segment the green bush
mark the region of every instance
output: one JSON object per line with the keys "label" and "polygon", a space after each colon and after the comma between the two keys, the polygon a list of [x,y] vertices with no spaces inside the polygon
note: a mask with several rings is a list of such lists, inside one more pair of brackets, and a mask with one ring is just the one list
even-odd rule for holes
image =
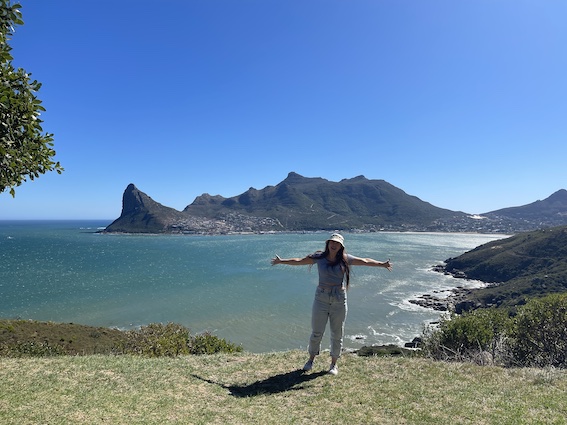
{"label": "green bush", "polygon": [[482,364],[500,361],[506,356],[504,344],[511,325],[511,321],[506,310],[492,308],[490,309],[479,309],[459,315],[454,314],[442,319],[438,326],[425,329],[423,337],[423,348],[424,354],[438,360],[472,361]]}
{"label": "green bush", "polygon": [[190,335],[188,329],[181,325],[173,323],[164,324],[158,323],[153,323],[136,330],[128,331],[126,337],[126,342],[124,343],[123,352],[129,354],[136,354],[151,357],[156,357],[167,356],[172,357],[185,354],[189,354],[189,341]]}
{"label": "green bush", "polygon": [[482,364],[495,363],[507,366],[528,367],[554,367],[567,368],[567,293],[552,294],[542,298],[536,298],[517,308],[515,317],[510,317],[506,309],[478,309],[459,316],[455,314],[443,319],[437,327],[425,328],[423,336],[423,351],[425,355],[438,360],[470,361]]}
{"label": "green bush", "polygon": [[531,300],[519,309],[515,318],[510,340],[510,348],[514,361],[514,365],[522,366],[545,367],[549,366],[567,368],[567,293],[549,295],[545,297]]}
{"label": "green bush", "polygon": [[242,347],[215,336],[207,332],[206,333],[200,334],[192,338],[190,345],[190,353],[198,355],[204,354],[229,353],[242,352]]}
{"label": "green bush", "polygon": [[241,352],[243,348],[209,333],[205,333],[191,337],[188,329],[181,325],[173,323],[164,324],[156,323],[152,323],[137,330],[127,331],[127,340],[122,348],[122,352],[126,354],[135,354],[150,357],[158,357],[165,356],[174,357],[179,355],[198,354],[230,353]]}

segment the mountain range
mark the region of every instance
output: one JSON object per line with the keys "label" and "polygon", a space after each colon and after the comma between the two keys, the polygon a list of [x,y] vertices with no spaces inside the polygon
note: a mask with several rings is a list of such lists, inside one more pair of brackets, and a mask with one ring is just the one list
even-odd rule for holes
{"label": "mountain range", "polygon": [[511,233],[567,224],[567,190],[561,189],[545,199],[523,206],[507,208],[478,215],[440,208],[411,195],[383,180],[370,180],[360,176],[335,182],[318,177],[310,178],[291,172],[281,183],[258,190],[253,187],[241,194],[230,198],[204,193],[181,211],[160,204],[130,183],[124,191],[121,216],[106,228],[104,232],[141,233],[183,233],[214,234],[256,232],[337,230],[350,231],[425,231]]}

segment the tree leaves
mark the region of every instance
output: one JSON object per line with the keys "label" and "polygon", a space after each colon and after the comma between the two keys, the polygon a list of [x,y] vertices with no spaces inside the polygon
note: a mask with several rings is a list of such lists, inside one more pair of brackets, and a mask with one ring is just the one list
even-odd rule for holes
{"label": "tree leaves", "polygon": [[12,64],[11,48],[8,43],[14,32],[14,25],[23,25],[22,15],[19,9],[19,4],[10,5],[9,0],[0,0],[0,158],[0,193],[8,190],[11,195],[15,197],[15,187],[20,185],[28,179],[32,180],[49,171],[56,171],[60,174],[63,170],[59,162],[53,160],[56,153],[53,147],[53,134],[44,133],[41,125],[43,121],[39,117],[45,109],[36,95],[42,84],[30,78],[31,74],[21,68],[15,69]]}

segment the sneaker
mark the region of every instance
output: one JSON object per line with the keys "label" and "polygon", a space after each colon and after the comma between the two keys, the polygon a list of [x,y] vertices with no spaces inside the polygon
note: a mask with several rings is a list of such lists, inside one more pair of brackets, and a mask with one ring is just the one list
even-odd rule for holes
{"label": "sneaker", "polygon": [[313,362],[312,360],[308,360],[305,364],[303,368],[304,371],[309,371],[311,370],[313,366]]}
{"label": "sneaker", "polygon": [[331,366],[328,373],[332,375],[337,375],[338,373],[338,369],[336,365],[331,365]]}

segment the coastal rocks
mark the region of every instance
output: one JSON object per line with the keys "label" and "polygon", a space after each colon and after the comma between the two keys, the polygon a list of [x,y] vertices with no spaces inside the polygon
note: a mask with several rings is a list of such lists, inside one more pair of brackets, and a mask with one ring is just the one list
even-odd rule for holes
{"label": "coastal rocks", "polygon": [[415,337],[412,341],[404,344],[405,349],[406,348],[413,349],[421,348],[423,341],[421,337]]}
{"label": "coastal rocks", "polygon": [[454,270],[450,272],[446,270],[446,266],[444,265],[437,265],[432,267],[432,271],[442,273],[446,275],[450,275],[455,278],[463,279],[467,279],[467,276],[465,272],[458,270]]}
{"label": "coastal rocks", "polygon": [[386,345],[382,345],[364,346],[360,349],[356,351],[356,354],[363,357],[378,356],[382,357],[387,356],[401,356],[405,355],[410,356],[414,354],[416,350],[421,348],[423,342],[421,337],[416,337],[410,342],[405,343],[403,347],[393,344]]}
{"label": "coastal rocks", "polygon": [[392,345],[366,346],[365,346],[360,349],[356,352],[358,356],[368,357],[375,356],[381,356],[379,357],[389,356],[412,355],[414,350],[406,348],[400,347],[396,345],[390,344]]}
{"label": "coastal rocks", "polygon": [[466,299],[462,299],[464,300],[454,303],[454,312],[459,315],[464,313],[468,311],[476,310],[476,309],[484,307],[481,303]]}
{"label": "coastal rocks", "polygon": [[[415,299],[409,300],[410,303],[438,311],[451,311],[460,314],[463,312],[481,307],[479,303],[471,300],[470,297],[473,291],[459,286],[450,290],[440,292],[450,292],[445,296],[440,296],[429,294],[423,294]],[[458,279],[467,279],[466,273],[456,269],[449,272],[443,264],[432,266],[433,271],[449,275]]]}
{"label": "coastal rocks", "polygon": [[460,314],[463,312],[481,307],[480,304],[469,299],[472,292],[468,289],[462,287],[458,287],[447,291],[441,291],[450,293],[444,297],[440,297],[430,294],[423,294],[416,299],[408,300],[412,304],[442,312],[451,311]]}
{"label": "coastal rocks", "polygon": [[449,308],[448,299],[442,299],[430,294],[424,294],[415,299],[409,300],[410,303],[426,308],[431,309],[438,311],[447,311]]}

